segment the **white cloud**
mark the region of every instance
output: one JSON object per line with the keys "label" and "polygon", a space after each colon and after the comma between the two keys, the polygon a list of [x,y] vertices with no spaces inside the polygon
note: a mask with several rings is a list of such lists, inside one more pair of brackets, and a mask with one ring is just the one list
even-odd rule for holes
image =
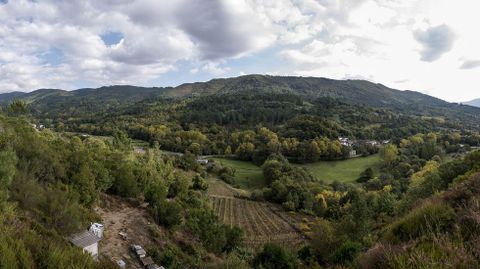
{"label": "white cloud", "polygon": [[[221,1],[217,0],[205,2],[141,0],[102,1],[86,0],[82,1],[52,0],[38,1],[16,0],[0,6],[0,64],[3,76],[0,77],[0,91],[21,90],[31,90],[41,87],[54,87],[65,86],[70,89],[75,87],[74,82],[80,80],[88,81],[95,85],[123,83],[143,84],[163,73],[174,69],[177,62],[183,60],[194,62],[203,62],[202,71],[217,75],[229,71],[228,67],[220,67],[215,62],[248,54],[269,46],[275,39],[275,35],[267,31],[268,26],[257,20],[251,7],[242,1]],[[124,37],[120,43],[112,46],[105,45],[101,38],[101,34],[112,31],[119,32]],[[49,63],[45,63],[45,55],[53,49],[62,53],[62,64],[54,67]]]}
{"label": "white cloud", "polygon": [[[283,48],[279,54],[291,65],[291,74],[329,77],[340,79],[351,77],[364,78],[399,89],[425,91],[442,98],[453,101],[467,100],[479,96],[474,86],[480,84],[477,61],[468,59],[480,59],[479,47],[480,43],[475,25],[480,24],[480,18],[475,14],[480,8],[480,1],[459,0],[454,3],[447,0],[417,0],[411,1],[389,0],[363,0],[358,6],[336,9],[345,12],[333,18],[337,19],[333,27],[327,27],[328,32],[311,37],[305,44]],[[331,1],[341,8],[342,1]],[[322,3],[330,1],[318,1]]]}
{"label": "white cloud", "polygon": [[464,61],[460,67],[462,69],[472,69],[480,67],[480,60],[466,60],[468,61]]}
{"label": "white cloud", "polygon": [[430,62],[438,60],[443,54],[451,50],[454,44],[455,39],[455,35],[451,29],[447,25],[443,24],[442,25],[431,27],[425,30],[418,30],[414,32],[414,36],[417,41],[422,44],[423,48],[421,54],[423,62],[424,61]]}

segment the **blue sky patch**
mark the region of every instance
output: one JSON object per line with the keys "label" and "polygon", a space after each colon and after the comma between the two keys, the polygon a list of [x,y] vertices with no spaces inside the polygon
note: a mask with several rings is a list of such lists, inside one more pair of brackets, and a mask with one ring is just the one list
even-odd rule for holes
{"label": "blue sky patch", "polygon": [[63,51],[55,47],[53,47],[46,52],[39,55],[38,56],[42,61],[43,64],[56,65],[58,65],[62,63],[65,57]]}
{"label": "blue sky patch", "polygon": [[101,35],[100,36],[106,45],[109,46],[118,44],[124,37],[122,33],[120,32],[108,32]]}

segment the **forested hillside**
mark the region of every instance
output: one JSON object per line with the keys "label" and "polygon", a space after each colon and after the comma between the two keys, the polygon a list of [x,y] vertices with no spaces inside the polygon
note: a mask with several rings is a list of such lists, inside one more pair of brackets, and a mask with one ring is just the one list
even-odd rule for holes
{"label": "forested hillside", "polygon": [[[323,97],[329,97],[349,104],[366,105],[372,107],[393,109],[417,115],[440,116],[447,116],[453,119],[478,120],[478,110],[471,107],[448,103],[439,99],[413,91],[400,91],[388,88],[382,85],[360,80],[335,80],[323,78],[305,77],[286,77],[255,75],[249,75],[234,78],[222,79],[215,79],[207,82],[184,84],[174,88],[170,87],[164,88],[149,88],[129,86],[111,86],[94,89],[82,89],[70,92],[55,90],[40,90],[24,94],[16,93],[0,94],[0,104],[5,104],[14,99],[24,100],[33,104],[33,108],[37,109],[39,113],[46,113],[47,111],[76,113],[98,111],[104,111],[120,105],[130,105],[137,102],[154,98],[180,98],[217,95],[246,94],[269,94],[273,93],[279,95],[285,94],[296,95],[305,100],[313,100]],[[75,104],[75,109],[70,107]]]}

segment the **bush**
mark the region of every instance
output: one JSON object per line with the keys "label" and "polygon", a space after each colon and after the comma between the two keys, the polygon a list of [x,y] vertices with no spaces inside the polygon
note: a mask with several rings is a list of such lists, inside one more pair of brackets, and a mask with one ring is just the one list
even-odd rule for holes
{"label": "bush", "polygon": [[347,240],[336,250],[332,259],[335,263],[343,263],[351,261],[355,258],[360,251],[362,247],[361,243],[354,242]]}
{"label": "bush", "polygon": [[224,247],[224,251],[229,252],[230,252],[236,248],[242,243],[244,235],[243,230],[238,227],[234,226],[234,227],[225,226],[226,240],[227,238],[226,243]]}
{"label": "bush", "polygon": [[253,261],[253,268],[272,269],[290,269],[297,268],[298,263],[296,258],[290,253],[281,247],[277,245],[271,244],[266,244],[261,252],[257,254]]}
{"label": "bush", "polygon": [[156,222],[168,228],[171,228],[181,224],[182,222],[182,216],[181,212],[182,210],[181,206],[177,203],[173,201],[170,202],[164,201],[162,202],[158,202],[154,205],[152,209],[154,218]]}
{"label": "bush", "polygon": [[444,232],[450,228],[455,218],[455,212],[451,207],[443,203],[426,202],[427,203],[418,208],[417,208],[388,226],[387,227],[384,234],[384,238],[392,242],[397,242],[406,241],[424,235],[430,235],[437,232]]}
{"label": "bush", "polygon": [[205,179],[200,176],[201,175],[197,175],[193,178],[192,187],[193,189],[198,190],[202,190],[204,191],[208,189],[208,184]]}
{"label": "bush", "polygon": [[316,227],[314,229],[312,238],[311,243],[316,253],[318,258],[321,262],[326,263],[330,260],[335,250],[340,244],[339,239],[334,228],[330,222],[326,220],[321,219],[317,223]]}

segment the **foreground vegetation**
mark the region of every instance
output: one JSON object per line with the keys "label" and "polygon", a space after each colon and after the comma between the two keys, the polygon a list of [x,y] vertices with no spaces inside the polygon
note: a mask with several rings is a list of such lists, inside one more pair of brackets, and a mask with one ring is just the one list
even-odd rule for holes
{"label": "foreground vegetation", "polygon": [[54,133],[48,130],[36,131],[28,122],[28,118],[21,116],[22,110],[11,105],[11,115],[20,115],[14,117],[0,116],[0,217],[0,237],[3,241],[0,253],[0,268],[117,268],[109,258],[101,256],[99,262],[95,262],[91,257],[69,243],[68,238],[71,234],[83,230],[90,222],[101,221],[93,209],[98,203],[101,192],[149,203],[149,212],[158,223],[172,232],[194,234],[195,238],[187,253],[176,245],[164,245],[161,250],[166,256],[160,255],[157,262],[172,267],[182,267],[189,266],[200,267],[209,261],[205,258],[211,253],[218,255],[232,251],[242,239],[242,231],[235,227],[226,226],[218,222],[210,207],[210,202],[201,193],[205,186],[201,178],[189,178],[183,170],[176,171],[172,160],[160,158],[161,154],[155,149],[150,150],[144,155],[132,154],[129,139],[120,133],[110,142],[90,137],[84,138]]}

